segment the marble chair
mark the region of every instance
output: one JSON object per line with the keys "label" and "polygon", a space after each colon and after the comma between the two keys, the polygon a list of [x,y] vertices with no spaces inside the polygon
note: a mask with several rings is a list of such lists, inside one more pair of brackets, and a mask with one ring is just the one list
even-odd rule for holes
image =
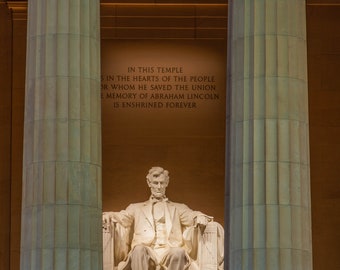
{"label": "marble chair", "polygon": [[[190,227],[184,231],[183,236],[186,245],[190,256],[193,259],[189,270],[223,270],[224,252],[224,230],[222,226],[215,222],[211,222],[204,228],[197,227],[199,228]],[[129,252],[129,247],[131,242],[132,232],[118,224],[114,223],[103,224],[103,270],[117,270],[119,262],[124,260],[125,255]]]}

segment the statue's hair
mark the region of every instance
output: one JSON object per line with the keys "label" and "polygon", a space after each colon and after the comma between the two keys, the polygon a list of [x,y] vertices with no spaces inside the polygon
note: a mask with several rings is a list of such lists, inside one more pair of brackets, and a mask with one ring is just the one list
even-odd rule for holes
{"label": "statue's hair", "polygon": [[166,180],[169,181],[169,172],[161,167],[157,166],[153,167],[149,170],[147,177],[146,175],[146,177],[148,181],[150,181],[151,175],[155,173],[155,172],[161,174],[163,174],[164,175]]}

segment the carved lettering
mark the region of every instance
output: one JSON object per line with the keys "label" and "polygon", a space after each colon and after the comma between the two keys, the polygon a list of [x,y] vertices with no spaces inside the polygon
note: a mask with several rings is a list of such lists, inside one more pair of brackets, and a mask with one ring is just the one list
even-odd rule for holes
{"label": "carved lettering", "polygon": [[121,70],[119,74],[102,74],[101,81],[102,99],[113,100],[113,109],[197,109],[204,104],[216,102],[220,100],[220,93],[217,85],[217,79],[215,74],[193,74],[183,66],[159,66],[127,66],[124,74]]}

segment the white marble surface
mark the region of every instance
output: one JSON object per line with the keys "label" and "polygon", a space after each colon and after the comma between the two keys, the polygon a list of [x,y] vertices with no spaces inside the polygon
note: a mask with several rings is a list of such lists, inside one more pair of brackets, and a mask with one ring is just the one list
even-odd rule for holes
{"label": "white marble surface", "polygon": [[104,270],[153,269],[152,265],[157,265],[157,269],[181,269],[196,270],[224,270],[224,230],[221,225],[213,221],[213,217],[191,209],[183,203],[176,203],[166,197],[166,189],[169,183],[169,172],[161,167],[152,167],[146,176],[151,195],[148,201],[130,204],[126,209],[119,212],[103,212],[103,230]]}

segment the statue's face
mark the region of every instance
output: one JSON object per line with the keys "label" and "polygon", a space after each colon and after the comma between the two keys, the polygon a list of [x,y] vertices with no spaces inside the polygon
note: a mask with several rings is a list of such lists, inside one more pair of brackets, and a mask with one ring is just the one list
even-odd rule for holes
{"label": "statue's face", "polygon": [[165,176],[164,174],[155,172],[149,177],[148,182],[148,186],[150,187],[151,193],[154,197],[159,198],[163,197],[165,194],[166,188],[168,185],[168,181]]}

